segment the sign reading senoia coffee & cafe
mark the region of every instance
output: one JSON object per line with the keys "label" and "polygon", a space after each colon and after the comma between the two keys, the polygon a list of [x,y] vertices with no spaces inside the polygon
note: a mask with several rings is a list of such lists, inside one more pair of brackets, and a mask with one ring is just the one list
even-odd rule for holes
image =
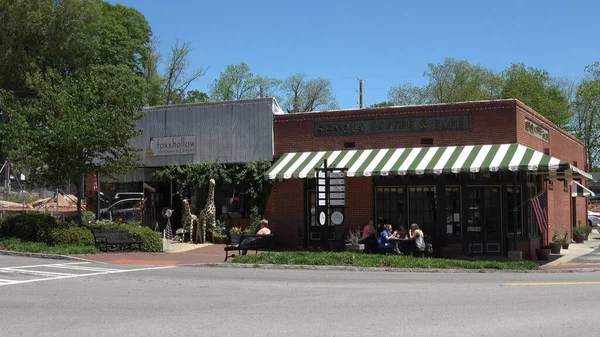
{"label": "sign reading senoia coffee & cafe", "polygon": [[412,132],[467,130],[469,130],[469,115],[464,115],[413,118],[402,118],[369,120],[344,121],[336,122],[315,122],[315,136],[332,136],[353,135],[368,134],[389,133]]}
{"label": "sign reading senoia coffee & cafe", "polygon": [[162,156],[169,155],[175,155],[196,154],[196,138],[195,134],[190,136],[183,136],[161,137],[152,137],[148,148],[146,152],[146,157]]}

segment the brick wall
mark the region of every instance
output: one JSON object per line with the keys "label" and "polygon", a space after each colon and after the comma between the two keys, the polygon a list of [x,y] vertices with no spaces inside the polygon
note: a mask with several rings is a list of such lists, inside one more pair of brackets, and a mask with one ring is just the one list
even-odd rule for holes
{"label": "brick wall", "polygon": [[[516,113],[516,119],[517,139],[519,143],[542,152],[547,148],[550,155],[557,158],[570,163],[581,169],[585,169],[585,151],[582,142],[557,126],[538,113],[519,101]],[[545,242],[550,242],[553,235],[557,229],[563,232],[568,231],[570,239],[572,236],[573,214],[572,212],[571,187],[564,191],[563,182],[555,182],[552,186],[548,185],[549,219],[549,223],[550,227]],[[549,133],[548,142],[525,131],[525,118],[548,130]],[[587,222],[587,200],[584,198],[576,198],[575,204],[576,208],[576,223],[580,222],[585,225]]]}
{"label": "brick wall", "polygon": [[[347,110],[318,113],[304,113],[280,115],[275,116],[274,129],[275,159],[287,152],[298,152],[324,150],[337,150],[344,149],[344,142],[355,142],[355,149],[374,149],[390,147],[416,147],[421,146],[421,138],[433,138],[433,146],[515,143],[517,139],[516,132],[514,128],[517,100],[499,100],[501,101],[478,102],[425,106]],[[445,131],[411,132],[359,135],[333,136],[314,136],[315,122],[323,122],[369,120],[400,118],[432,117],[460,115],[469,114],[469,130]]]}

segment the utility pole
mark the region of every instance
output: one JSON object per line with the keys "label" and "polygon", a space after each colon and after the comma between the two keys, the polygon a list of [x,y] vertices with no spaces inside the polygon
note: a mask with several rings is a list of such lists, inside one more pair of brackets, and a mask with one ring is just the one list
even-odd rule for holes
{"label": "utility pole", "polygon": [[264,92],[263,87],[261,84],[259,88],[260,92],[260,98],[264,98]]}
{"label": "utility pole", "polygon": [[364,106],[363,101],[363,96],[364,92],[363,89],[363,85],[364,79],[362,79],[359,77],[357,77],[357,78],[359,82],[359,91],[358,89],[359,95],[359,107],[361,110]]}

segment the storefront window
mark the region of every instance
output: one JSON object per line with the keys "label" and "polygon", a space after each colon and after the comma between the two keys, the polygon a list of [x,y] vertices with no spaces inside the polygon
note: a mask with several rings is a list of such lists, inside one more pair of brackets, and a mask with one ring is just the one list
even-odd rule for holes
{"label": "storefront window", "polygon": [[508,228],[507,229],[509,235],[513,235],[514,229],[515,228],[514,221],[514,208],[515,206],[519,207],[518,211],[517,224],[518,237],[523,237],[522,218],[522,209],[521,205],[522,201],[521,187],[517,186],[515,195],[512,186],[507,186],[507,199],[506,216]]}
{"label": "storefront window", "polygon": [[393,228],[397,229],[402,225],[407,230],[405,215],[405,197],[403,188],[399,187],[377,187],[376,192],[377,218],[383,220],[383,223],[387,223],[392,224]]}
{"label": "storefront window", "polygon": [[451,237],[460,237],[462,232],[461,227],[461,206],[460,187],[456,186],[448,186],[445,191],[446,195],[446,236]]}
{"label": "storefront window", "polygon": [[431,235],[434,231],[435,225],[437,221],[437,211],[436,188],[433,186],[416,186],[409,188],[409,224],[415,223],[427,234]]}

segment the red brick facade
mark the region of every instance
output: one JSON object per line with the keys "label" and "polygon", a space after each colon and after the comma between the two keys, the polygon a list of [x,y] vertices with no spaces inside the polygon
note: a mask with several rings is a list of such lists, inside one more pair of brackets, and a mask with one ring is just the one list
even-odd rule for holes
{"label": "red brick facade", "polygon": [[[275,160],[285,153],[294,152],[344,150],[346,143],[353,143],[353,149],[368,149],[421,147],[423,138],[433,139],[433,146],[472,145],[518,143],[571,163],[581,169],[585,167],[584,149],[581,142],[517,100],[498,100],[481,102],[348,110],[326,112],[277,115],[274,121],[274,148]],[[374,120],[395,118],[456,116],[469,115],[469,126],[467,130],[389,133],[334,136],[315,136],[315,122]],[[267,211],[265,215],[272,223],[282,246],[294,248],[299,244],[299,231],[306,236],[306,179],[289,179],[282,181],[276,181],[267,200]],[[347,178],[347,192],[345,222],[337,231],[342,232],[348,229],[362,228],[374,215],[374,179],[370,177]],[[547,239],[551,239],[553,231],[560,227],[571,236],[572,214],[570,188],[564,191],[562,181],[549,186],[549,216],[550,228]],[[526,119],[548,130],[548,142],[527,132],[525,126]],[[576,198],[576,220],[586,225],[586,198]],[[520,247],[526,254],[539,246],[539,238],[521,241]]]}

